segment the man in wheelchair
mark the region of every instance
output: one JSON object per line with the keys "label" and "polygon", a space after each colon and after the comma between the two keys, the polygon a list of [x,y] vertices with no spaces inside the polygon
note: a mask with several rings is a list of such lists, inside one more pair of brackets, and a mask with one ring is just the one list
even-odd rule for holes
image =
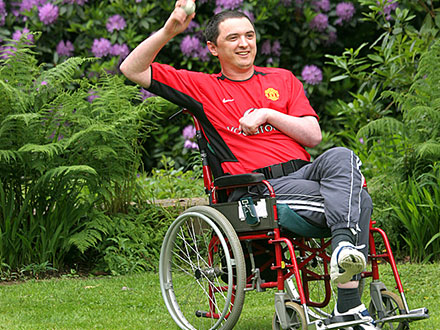
{"label": "man in wheelchair", "polygon": [[[338,298],[334,315],[356,315],[364,320],[356,329],[376,329],[373,320],[361,301],[358,289],[359,275],[366,266],[369,222],[372,209],[371,199],[363,187],[363,177],[360,171],[361,161],[352,151],[345,148],[330,149],[311,162],[305,147],[314,147],[321,142],[321,132],[317,115],[306,98],[302,84],[292,73],[284,69],[257,67],[254,63],[257,51],[255,26],[246,15],[237,11],[224,11],[212,17],[206,28],[205,35],[209,51],[221,62],[221,73],[211,74],[175,69],[171,66],[154,62],[157,54],[173,37],[185,31],[195,14],[187,15],[181,6],[185,6],[186,0],[179,0],[169,18],[163,27],[136,47],[119,67],[126,77],[146,88],[151,92],[187,109],[202,123],[203,133],[221,159],[224,173],[237,174],[256,172],[263,173],[275,190],[277,202],[286,204],[297,213],[319,227],[330,228],[332,237],[331,280],[338,285]],[[239,198],[243,195],[268,194],[267,189],[258,192],[255,188],[233,194],[232,198]]]}

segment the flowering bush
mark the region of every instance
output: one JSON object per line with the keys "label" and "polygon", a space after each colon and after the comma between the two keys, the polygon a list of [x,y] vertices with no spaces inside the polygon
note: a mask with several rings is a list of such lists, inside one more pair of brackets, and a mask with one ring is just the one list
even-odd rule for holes
{"label": "flowering bush", "polygon": [[[203,29],[212,14],[224,9],[238,9],[244,11],[253,21],[257,29],[259,54],[256,65],[279,66],[290,70],[303,81],[312,104],[320,116],[323,129],[331,131],[333,115],[328,109],[335,99],[347,99],[348,91],[356,85],[357,81],[328,82],[336,69],[326,63],[325,54],[338,55],[346,48],[354,48],[377,37],[374,24],[360,19],[370,11],[360,0],[277,0],[197,0],[196,16],[186,31],[161,51],[157,59],[176,67],[198,70],[210,73],[219,71],[219,62],[209,54],[203,36]],[[71,56],[98,57],[99,61],[83,65],[84,74],[95,83],[103,71],[113,74],[119,74],[118,65],[125,56],[144,39],[162,27],[174,7],[173,1],[128,0],[124,1],[54,0],[19,0],[12,2],[0,1],[0,46],[3,50],[2,57],[8,56],[7,39],[19,40],[25,34],[27,43],[35,44],[38,61],[55,67]],[[392,20],[396,9],[409,7],[420,11],[421,6],[416,6],[413,1],[376,0],[383,5],[383,15],[386,20]],[[139,88],[142,98],[152,96]],[[41,32],[39,39],[26,32]],[[91,91],[90,97],[95,97]],[[151,143],[146,148],[151,148]]]}

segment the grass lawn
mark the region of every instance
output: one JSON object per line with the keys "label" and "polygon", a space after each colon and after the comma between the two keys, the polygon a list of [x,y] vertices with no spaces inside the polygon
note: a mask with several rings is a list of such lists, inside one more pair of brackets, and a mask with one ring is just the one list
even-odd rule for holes
{"label": "grass lawn", "polygon": [[[83,279],[75,278],[66,278],[36,281],[32,280],[22,283],[0,284],[0,329],[107,329],[177,329],[164,306],[160,292],[158,275],[154,273],[145,273],[131,276],[92,278]],[[403,264],[398,267],[405,287],[409,308],[427,307],[430,311],[430,318],[412,323],[410,329],[440,329],[440,317],[438,313],[440,305],[440,286],[437,281],[440,273],[440,264],[423,265],[417,264]],[[242,330],[271,329],[271,322],[274,310],[273,291],[261,293],[247,293],[242,314],[235,329]],[[382,279],[390,290],[395,292],[390,268],[384,265],[381,269]]]}

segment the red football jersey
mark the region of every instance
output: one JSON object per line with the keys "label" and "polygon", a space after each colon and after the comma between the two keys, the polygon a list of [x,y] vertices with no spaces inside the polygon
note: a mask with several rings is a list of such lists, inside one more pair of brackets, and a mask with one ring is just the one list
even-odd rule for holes
{"label": "red football jersey", "polygon": [[201,123],[206,137],[217,155],[221,159],[223,170],[232,174],[247,173],[259,168],[293,159],[309,160],[310,156],[306,151],[303,146],[268,123],[259,127],[258,134],[247,136],[239,131],[239,119],[251,108],[270,108],[292,116],[313,116],[318,117],[305,95],[302,83],[287,69],[255,67],[254,75],[250,79],[243,81],[232,81],[221,74],[208,74],[185,70],[177,70],[166,64],[152,63],[152,81],[149,91],[191,111]]}

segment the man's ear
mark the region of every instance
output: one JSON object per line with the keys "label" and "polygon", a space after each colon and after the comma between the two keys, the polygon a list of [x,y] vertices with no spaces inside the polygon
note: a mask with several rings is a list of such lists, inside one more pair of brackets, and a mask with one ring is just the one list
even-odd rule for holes
{"label": "man's ear", "polygon": [[207,46],[209,50],[213,56],[218,56],[217,47],[215,44],[210,41],[207,41]]}

